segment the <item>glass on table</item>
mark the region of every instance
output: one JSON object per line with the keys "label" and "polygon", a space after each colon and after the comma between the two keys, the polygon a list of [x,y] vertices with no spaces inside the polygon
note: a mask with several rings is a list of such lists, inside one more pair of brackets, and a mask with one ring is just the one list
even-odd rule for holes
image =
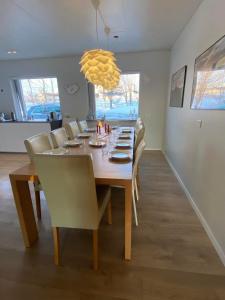
{"label": "glass on table", "polygon": [[108,144],[107,142],[105,146],[101,148],[102,152],[102,156],[104,157],[107,157],[109,152],[108,145]]}

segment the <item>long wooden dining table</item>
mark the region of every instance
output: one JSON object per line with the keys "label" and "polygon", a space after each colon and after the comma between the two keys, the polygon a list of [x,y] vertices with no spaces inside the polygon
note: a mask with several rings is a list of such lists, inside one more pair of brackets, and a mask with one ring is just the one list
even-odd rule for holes
{"label": "long wooden dining table", "polygon": [[[133,156],[134,134],[134,128],[131,128],[130,139],[131,149],[125,151],[129,151],[130,161],[121,163],[111,161],[108,154],[105,154],[103,148],[95,148],[90,146],[88,139],[83,139],[83,145],[80,147],[67,147],[67,154],[83,154],[92,153],[95,180],[97,185],[107,185],[123,187],[125,191],[125,234],[124,239],[125,251],[124,255],[126,260],[130,260],[131,258],[132,219],[132,178]],[[36,222],[34,212],[29,185],[29,182],[38,182],[38,177],[33,163],[29,163],[9,174],[14,198],[25,247],[31,247],[38,239],[38,231]],[[112,149],[115,142],[118,137],[117,135],[121,130],[123,128],[119,128],[116,133],[115,131],[101,138],[108,143],[107,147]]]}

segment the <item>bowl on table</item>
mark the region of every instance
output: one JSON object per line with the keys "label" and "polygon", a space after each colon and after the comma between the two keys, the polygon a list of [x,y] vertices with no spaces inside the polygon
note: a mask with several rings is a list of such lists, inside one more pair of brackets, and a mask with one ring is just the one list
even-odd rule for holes
{"label": "bowl on table", "polygon": [[120,134],[118,138],[121,139],[129,139],[127,140],[131,139],[131,138],[130,134],[125,133],[121,133],[123,134]]}
{"label": "bowl on table", "polygon": [[121,141],[117,141],[116,145],[115,143],[115,148],[120,149],[130,149],[131,147],[130,143],[128,142]]}
{"label": "bowl on table", "polygon": [[90,138],[92,135],[89,133],[79,133],[77,136],[77,138]]}
{"label": "bowl on table", "polygon": [[102,140],[90,140],[89,143],[90,146],[93,147],[100,148],[105,146],[106,144],[106,142]]}
{"label": "bowl on table", "polygon": [[85,132],[89,133],[93,133],[96,132],[96,128],[92,127],[94,128],[87,128],[86,127]]}
{"label": "bowl on table", "polygon": [[81,145],[83,143],[79,140],[69,140],[68,142],[67,140],[64,144],[65,147],[77,147]]}
{"label": "bowl on table", "polygon": [[132,132],[131,128],[123,128],[122,131],[122,133],[131,133]]}
{"label": "bowl on table", "polygon": [[120,162],[129,162],[131,159],[129,153],[115,150],[116,151],[111,151],[109,157],[109,158],[111,161]]}

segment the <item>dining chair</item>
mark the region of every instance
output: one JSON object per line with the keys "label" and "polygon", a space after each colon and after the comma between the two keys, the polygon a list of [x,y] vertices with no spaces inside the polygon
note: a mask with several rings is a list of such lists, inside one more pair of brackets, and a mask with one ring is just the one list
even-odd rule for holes
{"label": "dining chair", "polygon": [[108,223],[112,224],[111,207],[111,190],[109,186],[96,186],[91,155],[51,155],[37,154],[34,158],[35,167],[44,191],[50,214],[53,232],[54,246],[54,260],[56,265],[59,265],[61,261],[60,254],[60,244],[59,227],[69,228],[86,229],[93,231],[93,266],[96,271],[98,268],[98,231],[101,220],[106,209],[108,210]]}
{"label": "dining chair", "polygon": [[63,146],[66,140],[67,142],[68,138],[66,131],[64,127],[60,128],[54,130],[50,132],[50,135],[52,140],[53,146],[54,148],[58,148]]}
{"label": "dining chair", "polygon": [[88,126],[88,125],[86,120],[82,120],[78,122],[78,127],[79,125],[80,132],[84,132],[86,128],[87,130]]}
{"label": "dining chair", "polygon": [[[144,138],[145,132],[145,128],[144,123],[140,123],[138,128],[135,132],[135,136],[134,151],[134,156],[136,151],[138,147],[138,146],[140,143]],[[139,172],[139,166],[136,168],[138,169],[137,173],[136,180],[137,187],[140,187]]]}
{"label": "dining chair", "polygon": [[144,124],[141,118],[139,117],[136,121],[135,127],[135,131],[136,135],[141,126],[142,125]]}
{"label": "dining chair", "polygon": [[67,123],[66,122],[64,126],[66,130],[67,135],[71,141],[72,140],[76,138],[76,137],[80,132],[78,125],[76,121],[72,121],[72,122]]}
{"label": "dining chair", "polygon": [[[41,153],[45,151],[50,150],[53,148],[49,138],[49,134],[45,133],[41,133],[41,134],[36,135],[29,138],[24,141],[25,146],[28,154],[30,158],[31,162],[33,162],[33,156],[37,153]],[[35,181],[34,184],[35,198],[36,206],[37,216],[40,221],[41,218],[41,207],[40,192],[42,188],[39,181]]]}
{"label": "dining chair", "polygon": [[138,226],[138,222],[136,205],[135,194],[138,201],[139,197],[137,183],[138,167],[140,160],[141,157],[146,145],[144,139],[142,139],[137,148],[135,152],[135,158],[133,166],[132,181],[132,196],[133,206],[135,221],[136,226]]}
{"label": "dining chair", "polygon": [[140,124],[138,129],[136,133],[135,131],[135,141],[134,148],[135,152],[136,150],[138,147],[138,146],[140,143],[144,138],[145,132],[145,128],[144,124]]}

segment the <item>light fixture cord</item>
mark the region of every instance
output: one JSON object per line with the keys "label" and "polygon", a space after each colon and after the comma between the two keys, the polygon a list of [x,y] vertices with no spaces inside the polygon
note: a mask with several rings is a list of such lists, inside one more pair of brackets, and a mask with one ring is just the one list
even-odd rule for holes
{"label": "light fixture cord", "polygon": [[[104,26],[104,28],[109,28],[109,27],[106,22],[103,15],[101,10],[99,6],[98,11],[99,15]],[[108,34],[105,30],[106,38],[106,49],[109,50],[109,31]]]}
{"label": "light fixture cord", "polygon": [[[100,48],[99,36],[98,27],[98,15],[99,15],[102,21],[105,28],[109,28],[108,27],[106,23],[102,13],[99,7],[99,6],[94,7],[96,8],[96,31],[97,43],[97,47]],[[107,42],[105,43],[107,43],[106,47],[108,50],[109,46],[109,33],[106,33],[107,38]]]}
{"label": "light fixture cord", "polygon": [[98,10],[96,7],[96,31],[97,43],[97,47],[100,48],[99,45],[99,41],[98,26]]}
{"label": "light fixture cord", "polygon": [[107,45],[106,46],[108,51],[109,49],[109,35],[107,35]]}
{"label": "light fixture cord", "polygon": [[109,50],[109,41],[110,29],[108,30],[106,28],[108,28],[108,27],[105,28],[106,39],[106,49]]}

